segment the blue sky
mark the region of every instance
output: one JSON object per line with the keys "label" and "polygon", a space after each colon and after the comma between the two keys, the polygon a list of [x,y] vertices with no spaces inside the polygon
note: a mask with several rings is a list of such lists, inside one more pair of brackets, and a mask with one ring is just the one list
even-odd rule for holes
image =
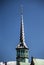
{"label": "blue sky", "polygon": [[0,0],[0,61],[7,61],[16,60],[16,50],[15,49],[18,43],[19,43],[20,31],[20,5],[23,4],[23,11],[24,21],[25,35],[26,44],[28,45],[29,49],[29,59],[32,55],[33,56],[37,58],[44,58],[44,0]]}

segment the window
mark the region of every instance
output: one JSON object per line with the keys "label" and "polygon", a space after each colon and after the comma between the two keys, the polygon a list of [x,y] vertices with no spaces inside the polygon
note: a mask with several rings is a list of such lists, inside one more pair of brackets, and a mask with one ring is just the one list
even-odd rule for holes
{"label": "window", "polygon": [[24,50],[22,48],[20,53],[22,57],[23,55],[24,57]]}
{"label": "window", "polygon": [[17,50],[17,55],[20,56],[20,50]]}

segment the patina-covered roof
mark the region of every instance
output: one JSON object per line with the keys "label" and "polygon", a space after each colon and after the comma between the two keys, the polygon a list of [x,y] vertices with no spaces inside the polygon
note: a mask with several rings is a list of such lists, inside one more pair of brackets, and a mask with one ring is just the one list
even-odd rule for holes
{"label": "patina-covered roof", "polygon": [[33,58],[34,64],[37,65],[44,65],[44,59],[41,59]]}

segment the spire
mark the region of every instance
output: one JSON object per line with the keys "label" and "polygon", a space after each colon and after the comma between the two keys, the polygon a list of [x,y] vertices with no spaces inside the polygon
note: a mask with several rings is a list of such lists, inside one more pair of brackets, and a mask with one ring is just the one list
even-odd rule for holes
{"label": "spire", "polygon": [[20,35],[20,42],[24,43],[25,42],[24,33],[24,28],[23,17],[23,6],[21,4],[21,24]]}
{"label": "spire", "polygon": [[21,22],[20,33],[20,41],[17,47],[18,48],[28,48],[25,42],[24,30],[24,26],[23,19],[23,7],[21,7]]}
{"label": "spire", "polygon": [[20,35],[20,42],[24,43],[25,42],[24,31],[24,27],[23,18],[23,14],[21,14],[21,24]]}

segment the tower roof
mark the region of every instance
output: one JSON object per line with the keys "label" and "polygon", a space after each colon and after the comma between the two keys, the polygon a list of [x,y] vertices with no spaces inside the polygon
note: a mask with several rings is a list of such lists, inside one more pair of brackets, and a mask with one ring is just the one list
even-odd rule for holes
{"label": "tower roof", "polygon": [[17,47],[18,48],[28,48],[25,42],[24,30],[24,26],[23,19],[23,15],[21,11],[21,22],[20,33],[20,41]]}

